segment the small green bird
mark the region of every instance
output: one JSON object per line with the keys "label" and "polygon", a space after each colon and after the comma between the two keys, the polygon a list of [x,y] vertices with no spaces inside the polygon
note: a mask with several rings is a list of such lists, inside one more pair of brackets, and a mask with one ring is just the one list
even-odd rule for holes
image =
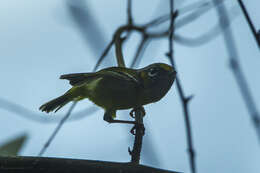
{"label": "small green bird", "polygon": [[[121,121],[113,119],[116,117],[116,111],[124,109],[137,108],[147,104],[159,101],[168,91],[171,87],[176,77],[176,72],[173,67],[162,63],[155,63],[140,69],[135,69],[120,67],[112,67],[103,69],[97,72],[89,73],[81,73],[60,75],[60,79],[67,79],[73,87],[63,95],[42,105],[39,109],[48,113],[52,111],[57,111],[69,102],[72,101],[78,101],[87,98],[105,110],[104,120],[108,122]],[[126,123],[130,123],[130,121],[125,121]]]}

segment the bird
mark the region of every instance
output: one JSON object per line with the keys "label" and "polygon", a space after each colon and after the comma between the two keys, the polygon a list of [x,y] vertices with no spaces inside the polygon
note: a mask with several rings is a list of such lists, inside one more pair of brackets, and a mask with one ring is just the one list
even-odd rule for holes
{"label": "bird", "polygon": [[132,109],[143,107],[145,105],[159,101],[164,97],[171,87],[176,77],[176,71],[172,66],[162,63],[153,63],[143,68],[137,69],[122,67],[111,67],[102,69],[96,72],[84,73],[65,74],[60,76],[60,79],[64,79],[69,80],[69,83],[73,86],[66,93],[42,105],[39,109],[44,112],[48,113],[53,111],[56,112],[68,103],[72,101],[79,101],[87,98],[95,104],[105,110],[103,118],[106,121],[110,123],[116,122],[123,123],[134,123],[131,121],[115,120],[117,110]]}

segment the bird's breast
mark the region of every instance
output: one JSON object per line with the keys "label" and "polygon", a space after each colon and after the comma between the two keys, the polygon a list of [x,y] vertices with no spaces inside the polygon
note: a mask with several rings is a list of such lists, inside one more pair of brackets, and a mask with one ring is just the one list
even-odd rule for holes
{"label": "bird's breast", "polygon": [[87,85],[87,90],[89,91],[88,98],[97,105],[106,109],[112,109],[116,110],[121,109],[129,109],[135,107],[140,104],[140,98],[138,94],[138,89],[134,83],[128,81],[115,79],[116,78],[101,78],[91,82],[88,87]]}

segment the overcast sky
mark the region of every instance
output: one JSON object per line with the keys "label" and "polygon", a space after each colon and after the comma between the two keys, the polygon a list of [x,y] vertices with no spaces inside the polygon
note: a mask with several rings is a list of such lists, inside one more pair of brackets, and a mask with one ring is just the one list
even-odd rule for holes
{"label": "overcast sky", "polygon": [[[67,106],[55,114],[46,115],[38,111],[40,105],[64,93],[70,86],[67,81],[59,80],[60,74],[92,71],[96,61],[111,38],[116,28],[126,22],[126,1],[118,0],[88,0],[86,4],[87,12],[95,23],[95,31],[84,37],[69,12],[67,0],[47,0],[43,1],[27,0],[0,0],[0,19],[1,23],[0,32],[0,74],[1,78],[0,93],[0,117],[1,127],[0,144],[23,133],[27,133],[29,138],[20,155],[36,156],[58,123],[41,123],[27,119],[6,109],[3,99],[17,104],[29,109],[28,117],[33,116],[42,119],[55,120],[65,114],[69,107]],[[194,95],[189,108],[191,119],[198,172],[205,173],[233,172],[240,173],[258,173],[260,169],[260,152],[259,143],[249,115],[232,72],[229,67],[228,55],[223,40],[224,36],[220,35],[205,45],[191,47],[176,43],[174,49],[177,66],[177,71],[186,95]],[[128,125],[110,124],[103,121],[103,110],[99,107],[97,111],[78,120],[66,123],[43,156],[126,162],[130,160],[127,148],[133,145],[133,138],[128,132],[132,127]],[[143,119],[147,128],[144,140],[144,150],[152,149],[155,154],[148,157],[143,156],[142,163],[160,168],[184,172],[190,172],[187,151],[185,129],[182,109],[175,83],[166,96],[159,102],[145,106],[147,116]],[[260,106],[260,84],[259,75],[260,57],[259,50],[236,1],[229,1],[224,4],[232,17],[231,27],[238,50],[240,62],[256,104]],[[135,21],[141,24],[168,12],[168,1],[148,0],[139,1],[135,0],[133,4],[133,16]],[[194,38],[208,31],[217,24],[217,15],[216,10],[212,9],[200,18],[175,32],[184,37]],[[166,39],[152,42],[147,48],[139,67],[143,67],[154,62],[168,62],[165,55],[168,49],[168,43]],[[260,29],[260,11],[256,8],[260,3],[256,0],[246,2],[246,6],[256,27]],[[140,39],[137,34],[124,45],[125,60],[129,64]],[[86,99],[77,105],[72,114],[94,106],[91,102]],[[114,59],[114,50],[113,48],[104,66],[116,65]],[[118,118],[127,120],[129,111],[118,111]],[[192,0],[183,2],[177,1],[178,9],[196,1]],[[88,31],[94,26],[89,26]]]}

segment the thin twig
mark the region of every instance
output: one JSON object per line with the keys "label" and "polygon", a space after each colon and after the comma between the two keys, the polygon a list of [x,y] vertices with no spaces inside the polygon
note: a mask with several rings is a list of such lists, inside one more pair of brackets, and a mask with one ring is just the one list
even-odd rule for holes
{"label": "thin twig", "polygon": [[76,105],[77,102],[73,102],[73,103],[69,109],[67,113],[63,118],[55,129],[54,131],[47,141],[44,145],[44,146],[40,152],[39,152],[38,156],[42,156],[52,141],[62,126],[69,117],[72,111]]}
{"label": "thin twig", "polygon": [[132,0],[127,0],[127,4],[128,2],[127,6],[127,10],[128,20],[128,24],[131,25],[133,24],[132,10]]}
{"label": "thin twig", "polygon": [[122,33],[126,32],[125,31],[129,32],[133,30],[139,32],[143,34],[145,34],[145,29],[142,27],[132,25],[126,24],[128,25],[124,25],[118,28],[114,34],[113,39],[114,40],[115,40],[116,59],[117,59],[118,66],[123,67],[125,67],[125,64],[122,51],[122,46],[124,39],[121,38]]}
{"label": "thin twig", "polygon": [[141,109],[136,109],[135,112],[135,121],[138,123],[135,126],[135,136],[133,150],[131,151],[130,149],[128,150],[130,155],[131,155],[131,163],[135,164],[139,164],[140,160],[141,151],[142,147],[142,143],[144,134],[145,128],[143,124],[143,115],[142,111],[139,110]]}
{"label": "thin twig", "polygon": [[[130,68],[132,68],[136,67],[140,63],[140,59],[142,56],[142,55],[147,47],[150,41],[151,40],[147,38],[145,34],[143,34],[142,37],[142,39],[138,46],[137,51],[136,49],[135,55],[131,63]],[[143,155],[148,161],[149,159],[150,163],[159,164],[159,161],[156,153],[154,152],[156,151],[153,147],[153,142],[152,144],[151,137],[149,136],[147,136],[145,140],[150,145],[145,145],[143,153]],[[140,153],[136,151],[141,151],[141,148],[139,149],[136,148],[135,151],[135,153]],[[136,144],[133,146],[141,146],[142,148],[142,144]],[[142,143],[142,139],[138,139],[134,141],[141,141]],[[129,153],[131,153],[132,152],[129,147]],[[145,128],[147,129],[147,125]],[[139,135],[139,137],[143,137],[141,136]],[[133,151],[134,153],[134,150]]]}
{"label": "thin twig", "polygon": [[252,32],[257,43],[259,50],[260,48],[260,36],[258,32],[257,34],[257,32],[254,25],[253,24],[253,23],[246,9],[242,0],[238,0],[239,5],[241,8],[248,24],[251,30],[251,32]]}
{"label": "thin twig", "polygon": [[170,0],[170,11],[171,17],[170,21],[169,34],[169,49],[168,56],[170,57],[171,63],[175,67],[173,55],[173,41],[174,29],[174,25],[175,19],[178,13],[176,13],[178,12],[174,13],[174,1],[172,0]]}
{"label": "thin twig", "polygon": [[122,52],[122,44],[124,40],[120,35],[121,33],[117,36],[119,37],[115,37],[115,49],[117,62],[119,67],[125,67],[125,64]]}
{"label": "thin twig", "polygon": [[[185,97],[184,92],[179,79],[177,75],[176,79],[177,89],[179,93],[181,100],[183,108],[184,114],[185,123],[186,131],[187,143],[188,147],[189,159],[192,173],[196,173],[195,154],[192,138],[192,130],[189,116],[188,105],[189,100],[190,102],[191,97]],[[174,11],[174,7],[173,0],[170,0],[170,11],[172,15],[171,18],[169,30],[169,52],[167,53],[167,57],[168,57],[173,67],[174,66],[175,68],[175,65],[173,55],[173,44],[174,26],[174,22],[177,15],[177,12],[173,13]]]}
{"label": "thin twig", "polygon": [[[224,30],[226,23],[230,22],[229,21],[229,18],[227,14],[227,11],[224,4],[222,6],[218,6],[216,9],[218,14],[219,15],[223,16],[221,20],[219,19],[220,24],[223,29],[223,33],[225,45],[226,49],[228,53],[230,64],[232,71],[236,80],[246,106],[256,131],[258,138],[260,144],[260,115],[257,109],[257,107],[250,90],[244,74],[243,73],[239,62],[239,58],[238,53],[234,39],[233,34],[229,28],[225,29]],[[217,0],[213,0],[213,4],[217,2]]]}

